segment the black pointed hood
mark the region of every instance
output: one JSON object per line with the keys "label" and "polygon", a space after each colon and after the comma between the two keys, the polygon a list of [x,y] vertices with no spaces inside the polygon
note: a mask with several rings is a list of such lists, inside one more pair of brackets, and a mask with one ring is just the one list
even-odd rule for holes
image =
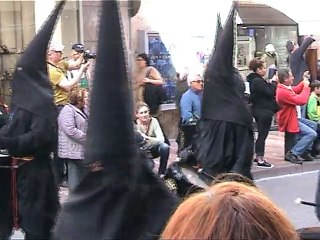
{"label": "black pointed hood", "polygon": [[130,103],[131,95],[128,86],[129,83],[128,78],[127,64],[124,46],[123,42],[121,17],[118,12],[117,2],[112,0],[103,1],[103,9],[107,14],[102,14],[100,25],[100,31],[95,70],[95,78],[93,84],[88,132],[88,137],[86,153],[86,162],[89,163],[93,161],[102,160],[106,161],[108,166],[113,161],[119,161],[120,158],[133,160],[136,153],[136,149],[133,137],[131,107]]}
{"label": "black pointed hood", "polygon": [[[217,14],[216,30],[214,44],[214,46],[209,59],[209,64],[215,52],[215,48],[216,50],[218,40],[222,33],[223,29],[221,21],[220,13]],[[204,79],[207,79],[207,73],[208,65],[207,65],[204,75]]]}
{"label": "black pointed hood", "polygon": [[56,113],[53,98],[53,90],[48,76],[46,60],[47,54],[47,48],[60,13],[67,1],[63,0],[57,4],[39,31],[22,54],[16,65],[12,83],[12,99],[11,101],[13,105],[42,116],[46,118],[53,123],[56,121]]}
{"label": "black pointed hood", "polygon": [[311,37],[307,37],[297,49],[292,52],[289,58],[289,65],[291,70],[294,77],[294,80],[293,85],[297,85],[301,80],[302,82],[303,74],[304,72],[308,70],[308,67],[306,61],[304,57],[304,54],[307,49],[307,48],[316,40]]}
{"label": "black pointed hood", "polygon": [[138,148],[134,140],[132,116],[132,99],[129,87],[125,49],[124,50],[121,16],[117,0],[102,1],[99,37],[95,70],[91,99],[91,104],[88,129],[85,162],[91,166],[97,163],[99,167],[95,171],[91,170],[86,176],[75,191],[69,195],[69,199],[63,207],[56,226],[55,233],[55,239],[91,239],[95,240],[110,239],[156,239],[161,232],[172,211],[175,206],[176,200],[168,190],[152,172],[144,166],[137,153]]}
{"label": "black pointed hood", "polygon": [[244,84],[238,71],[233,66],[234,42],[235,22],[234,24],[235,17],[236,3],[234,2],[232,6],[231,11],[227,20],[225,26],[218,39],[215,51],[207,66],[202,103],[202,119],[217,120],[232,122],[242,125],[250,127],[252,126],[252,118],[247,109],[243,100]]}
{"label": "black pointed hood", "polygon": [[217,15],[216,31],[215,39],[215,43],[214,45],[216,48],[218,38],[219,38],[222,33],[223,29],[221,21],[221,17],[219,12]]}

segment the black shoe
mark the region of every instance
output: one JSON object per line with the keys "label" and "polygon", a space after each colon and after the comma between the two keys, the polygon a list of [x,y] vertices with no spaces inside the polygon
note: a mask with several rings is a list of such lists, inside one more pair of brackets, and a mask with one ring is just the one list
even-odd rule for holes
{"label": "black shoe", "polygon": [[301,158],[302,158],[306,161],[313,161],[314,160],[309,151],[305,151],[301,156],[300,154]]}
{"label": "black shoe", "polygon": [[261,162],[258,161],[257,163],[257,167],[260,168],[273,168],[274,166],[274,165],[269,163],[265,160],[264,160]]}
{"label": "black shoe", "polygon": [[288,161],[295,164],[302,164],[302,160],[298,159],[298,157],[291,152],[289,151],[290,152],[286,153],[285,157],[285,161]]}

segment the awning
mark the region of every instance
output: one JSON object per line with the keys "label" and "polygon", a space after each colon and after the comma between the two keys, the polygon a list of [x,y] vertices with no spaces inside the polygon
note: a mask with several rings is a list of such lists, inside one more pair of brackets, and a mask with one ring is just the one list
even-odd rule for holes
{"label": "awning", "polygon": [[237,10],[238,10],[238,15],[237,21],[238,25],[243,26],[297,26],[298,24],[293,20],[283,13],[276,9],[264,4],[257,4],[239,3]]}

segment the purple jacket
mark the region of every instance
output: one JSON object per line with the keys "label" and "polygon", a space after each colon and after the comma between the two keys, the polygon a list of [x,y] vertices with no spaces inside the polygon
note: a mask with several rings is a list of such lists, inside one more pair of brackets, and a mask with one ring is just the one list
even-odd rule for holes
{"label": "purple jacket", "polygon": [[58,136],[58,154],[60,158],[77,159],[84,159],[84,151],[85,151],[84,147],[86,140],[86,135],[88,119],[87,115],[80,110],[80,109],[73,105],[67,104],[61,111],[58,117],[58,129],[59,127]]}

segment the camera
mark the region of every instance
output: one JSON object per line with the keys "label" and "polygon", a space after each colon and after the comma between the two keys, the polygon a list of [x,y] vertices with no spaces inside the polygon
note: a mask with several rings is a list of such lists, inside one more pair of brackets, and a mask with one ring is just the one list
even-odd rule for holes
{"label": "camera", "polygon": [[85,50],[83,56],[85,62],[86,62],[90,59],[96,59],[96,53],[94,53],[89,50]]}

